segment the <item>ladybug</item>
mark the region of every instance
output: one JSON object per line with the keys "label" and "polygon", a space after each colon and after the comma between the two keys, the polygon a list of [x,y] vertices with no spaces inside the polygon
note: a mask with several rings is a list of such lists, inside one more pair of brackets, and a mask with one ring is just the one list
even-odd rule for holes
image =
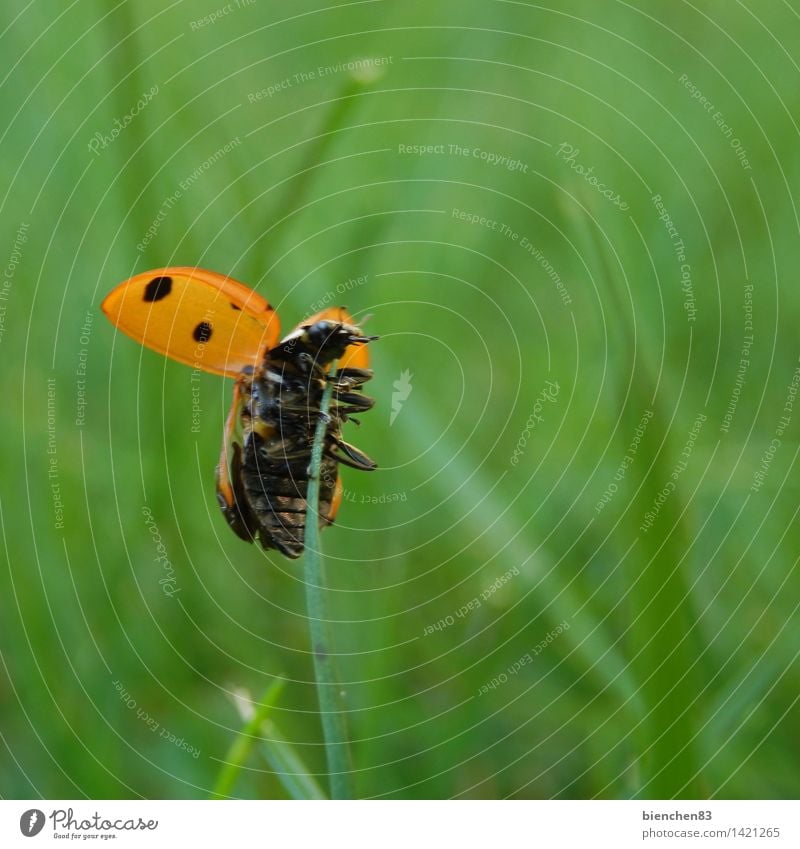
{"label": "ladybug", "polygon": [[[189,267],[166,267],[134,276],[113,289],[103,301],[102,310],[116,327],[143,345],[180,362],[202,370],[234,378],[233,402],[224,427],[221,456],[216,471],[216,494],[226,522],[241,539],[251,542],[258,540],[265,549],[276,549],[289,558],[298,558],[304,550],[310,459],[325,386],[332,383],[332,394],[325,427],[320,475],[319,526],[331,525],[337,515],[343,492],[338,464],[372,472],[377,466],[368,456],[342,439],[342,427],[352,416],[370,410],[375,401],[362,393],[363,385],[372,378],[367,345],[378,337],[366,335],[344,307],[328,308],[303,321],[281,340],[278,314],[263,297],[245,285],[215,272]],[[328,373],[335,361],[336,372]]]}

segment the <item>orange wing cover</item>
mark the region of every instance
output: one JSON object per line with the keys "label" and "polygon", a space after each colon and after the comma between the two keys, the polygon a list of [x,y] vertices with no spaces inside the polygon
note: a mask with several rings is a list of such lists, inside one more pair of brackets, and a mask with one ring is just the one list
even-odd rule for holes
{"label": "orange wing cover", "polygon": [[235,377],[247,366],[256,367],[267,350],[277,344],[280,334],[279,320],[273,309],[265,299],[244,284],[211,271],[190,267],[165,267],[134,276],[116,287],[102,302],[102,310],[116,327],[142,344],[170,358],[208,372]]}

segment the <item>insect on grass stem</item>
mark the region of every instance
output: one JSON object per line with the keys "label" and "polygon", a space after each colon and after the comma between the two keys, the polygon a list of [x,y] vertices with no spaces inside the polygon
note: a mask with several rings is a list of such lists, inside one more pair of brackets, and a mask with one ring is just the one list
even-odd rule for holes
{"label": "insect on grass stem", "polygon": [[[304,570],[307,610],[316,684],[329,776],[331,799],[354,799],[352,764],[345,710],[331,650],[332,646],[327,617],[324,563],[320,547],[319,520],[320,471],[329,410],[334,386],[332,381],[328,381],[322,395],[319,418],[316,427],[310,460],[305,539]],[[333,374],[336,368],[335,362],[332,367]]]}

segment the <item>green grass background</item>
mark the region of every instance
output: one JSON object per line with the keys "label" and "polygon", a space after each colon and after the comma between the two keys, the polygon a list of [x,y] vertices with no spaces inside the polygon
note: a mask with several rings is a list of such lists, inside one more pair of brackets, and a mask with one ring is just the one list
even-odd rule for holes
{"label": "green grass background", "polygon": [[[240,687],[258,697],[277,676],[287,680],[270,720],[321,782],[325,772],[299,566],[248,546],[228,531],[214,501],[213,475],[231,382],[203,375],[199,432],[192,433],[192,372],[116,335],[98,309],[107,290],[134,273],[170,263],[206,266],[249,283],[277,307],[287,330],[326,296],[373,317],[376,408],[348,436],[382,466],[374,476],[344,471],[349,497],[324,541],[340,674],[347,694],[358,794],[367,797],[795,797],[799,794],[797,453],[800,407],[794,409],[759,491],[750,486],[780,422],[798,358],[797,214],[800,6],[789,2],[478,2],[235,3],[219,21],[196,25],[222,2],[82,2],[57,8],[38,2],[2,6],[1,271],[15,260],[2,318],[0,671],[0,794],[5,797],[207,797],[242,721],[228,694]],[[286,790],[254,751],[233,790],[242,797],[284,797]],[[651,199],[660,194],[685,244],[697,311],[690,323],[672,241]],[[687,464],[651,530],[640,531],[643,516],[668,481],[698,415],[707,416]],[[720,430],[740,369],[746,284],[752,284],[754,342],[729,431]],[[299,83],[293,76],[364,57],[391,57],[371,82],[339,70]],[[177,576],[178,595],[165,596],[143,505],[151,510]],[[630,206],[620,211],[555,153],[563,142]],[[647,409],[654,415],[613,500],[596,512]],[[547,379],[560,384],[514,466],[510,460]],[[104,150],[88,149],[155,84],[159,93]],[[183,180],[232,141],[233,145],[172,201],[147,247],[136,248]],[[410,370],[412,393],[390,426],[393,383]],[[520,245],[524,237],[542,253],[569,292],[566,305],[543,265]],[[511,569],[512,579],[464,617],[455,613]],[[507,671],[564,622],[570,626],[514,675]],[[76,426],[80,358],[86,361],[86,421]],[[521,161],[515,172],[471,155],[478,149]],[[714,117],[717,111],[747,152],[748,171]],[[400,145],[445,145],[445,154],[405,155]],[[498,229],[458,220],[455,209],[498,221]],[[684,73],[713,107],[709,112],[679,80]],[[271,97],[247,97],[286,79],[291,83]],[[53,482],[63,503],[63,528],[56,528]],[[365,275],[368,280],[333,298],[338,284]],[[48,380],[56,389],[48,432]],[[21,224],[28,240],[13,253]]]}

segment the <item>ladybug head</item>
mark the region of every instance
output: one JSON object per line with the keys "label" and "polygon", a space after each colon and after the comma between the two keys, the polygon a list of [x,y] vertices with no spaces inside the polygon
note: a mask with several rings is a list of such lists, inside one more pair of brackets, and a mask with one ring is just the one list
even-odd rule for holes
{"label": "ladybug head", "polygon": [[341,357],[348,346],[365,344],[378,338],[374,336],[366,336],[360,327],[354,324],[327,319],[320,319],[308,325],[299,327],[298,343],[322,365],[326,365],[332,361]]}

